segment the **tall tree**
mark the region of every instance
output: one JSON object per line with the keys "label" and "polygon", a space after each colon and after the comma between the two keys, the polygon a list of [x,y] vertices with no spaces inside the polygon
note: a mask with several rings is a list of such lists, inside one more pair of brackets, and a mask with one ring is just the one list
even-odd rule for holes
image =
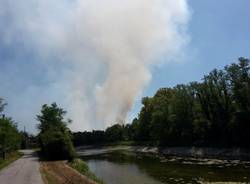
{"label": "tall tree", "polygon": [[250,70],[249,72],[250,66],[250,60],[245,58],[239,58],[239,63],[235,63],[228,66],[225,69],[227,72],[229,83],[230,90],[232,94],[233,107],[235,108],[233,115],[232,125],[233,125],[234,140],[236,145],[247,147],[245,146],[250,146],[250,144],[248,140],[250,139]]}
{"label": "tall tree", "polygon": [[71,139],[71,135],[69,130],[66,126],[71,122],[70,120],[66,121],[64,121],[64,117],[66,113],[63,109],[58,107],[56,103],[52,103],[51,106],[50,106],[46,104],[42,106],[41,114],[36,116],[38,117],[37,118],[40,123],[39,125],[38,123],[38,128],[40,131],[39,135],[42,152],[47,158],[52,159],[71,159],[75,156],[75,152]]}
{"label": "tall tree", "polygon": [[[121,132],[125,132],[125,140],[132,140],[153,143],[154,145],[173,146],[206,146],[227,147],[231,146],[250,147],[250,76],[249,72],[250,66],[250,59],[240,58],[238,62],[225,67],[223,70],[214,69],[199,82],[195,82],[185,85],[178,85],[172,88],[160,88],[153,97],[144,97],[142,100],[142,107],[138,117],[134,119],[131,125],[122,126],[116,125],[106,130],[105,136],[112,137],[106,140],[113,141],[121,140]],[[86,137],[94,134],[89,131]]]}
{"label": "tall tree", "polygon": [[[18,133],[17,124],[10,118],[9,118],[2,116],[4,117],[0,117],[0,151],[2,154],[2,158],[5,159],[5,154],[16,150],[20,147],[20,140],[21,142],[19,131]],[[7,105],[8,104],[4,103],[2,98],[0,98],[0,112],[3,112],[5,105]]]}
{"label": "tall tree", "polygon": [[8,103],[4,103],[4,101],[1,97],[0,100],[0,113],[3,112],[4,108],[7,104]]}

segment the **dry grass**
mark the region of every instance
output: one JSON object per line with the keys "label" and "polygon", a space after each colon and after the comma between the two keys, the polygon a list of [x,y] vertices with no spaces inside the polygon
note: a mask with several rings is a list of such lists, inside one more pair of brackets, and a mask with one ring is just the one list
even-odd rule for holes
{"label": "dry grass", "polygon": [[22,157],[22,154],[18,152],[14,152],[6,155],[6,159],[5,160],[1,160],[0,158],[0,170],[6,167],[10,164],[15,161],[21,157]]}
{"label": "dry grass", "polygon": [[41,172],[45,183],[48,184],[96,184],[95,182],[91,181],[86,177],[82,175],[75,170],[70,167],[65,163],[61,161],[54,161],[48,162],[43,161],[42,163],[41,161]]}

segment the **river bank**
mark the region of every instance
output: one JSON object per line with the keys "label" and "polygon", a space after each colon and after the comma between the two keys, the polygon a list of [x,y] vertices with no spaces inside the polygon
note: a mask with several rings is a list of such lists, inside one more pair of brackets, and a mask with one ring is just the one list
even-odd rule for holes
{"label": "river bank", "polygon": [[236,148],[221,148],[193,147],[169,147],[165,148],[149,147],[142,147],[138,148],[135,148],[135,151],[145,153],[153,153],[162,154],[165,156],[172,156],[185,157],[206,158],[210,158],[229,159],[250,160],[250,149]]}
{"label": "river bank", "polygon": [[42,174],[43,180],[45,184],[80,184],[78,183],[85,184],[97,184],[96,182],[91,180],[91,179],[79,172],[75,169],[69,166],[69,164],[63,161],[42,161],[40,164],[40,170]]}
{"label": "river bank", "polygon": [[[199,184],[208,183],[250,183],[250,161],[235,159],[226,159],[214,157],[214,151],[213,154],[213,158],[204,157],[204,154],[197,154],[195,149],[190,148],[184,149],[189,153],[184,155],[182,151],[179,156],[178,154],[173,155],[172,148],[167,150],[167,154],[162,154],[162,151],[167,149],[162,149],[152,147],[134,146],[106,146],[104,147],[88,147],[77,149],[77,151],[81,159],[87,163],[90,169],[95,175],[106,183],[113,184],[129,184],[133,183],[156,184],[162,184],[166,183],[170,184],[189,183]],[[196,154],[200,157],[194,157]],[[177,149],[176,151],[181,151]]]}
{"label": "river bank", "polygon": [[197,147],[163,147],[141,146],[125,146],[121,145],[123,146],[85,146],[77,147],[76,149],[78,154],[83,156],[90,155],[101,154],[110,152],[118,150],[131,151],[131,152],[149,154],[155,154],[168,157],[170,156],[179,157],[201,158],[206,159],[204,158],[219,159],[229,159],[246,160],[250,160],[250,149],[238,148],[219,148]]}

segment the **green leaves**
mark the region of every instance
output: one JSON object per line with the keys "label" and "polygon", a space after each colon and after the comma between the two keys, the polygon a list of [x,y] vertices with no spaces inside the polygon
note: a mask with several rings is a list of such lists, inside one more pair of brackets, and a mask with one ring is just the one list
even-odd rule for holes
{"label": "green leaves", "polygon": [[146,140],[165,145],[181,146],[190,145],[213,146],[250,146],[249,140],[250,130],[250,93],[249,60],[244,58],[239,58],[239,62],[226,66],[224,70],[212,70],[209,74],[204,76],[202,82],[194,82],[187,85],[178,85],[172,88],[160,88],[153,97],[144,97],[142,100],[142,107],[138,117],[138,127],[137,138],[142,141]]}
{"label": "green leaves", "polygon": [[4,160],[5,154],[5,153],[10,152],[17,150],[20,146],[21,138],[16,126],[16,124],[9,118],[0,118],[0,152],[2,152],[3,158]]}
{"label": "green leaves", "polygon": [[[17,150],[20,146],[21,138],[16,125],[11,119],[12,118],[0,117],[0,151],[2,154],[3,159],[5,159],[5,155],[7,152],[11,152]],[[0,98],[0,112],[2,112],[7,104],[8,103],[4,103],[2,98]]]}
{"label": "green leaves", "polygon": [[100,137],[96,132],[75,133],[75,141],[77,145],[84,144],[99,143],[105,140],[108,142],[116,142],[122,140],[131,140],[139,142],[146,142],[154,145],[173,146],[209,146],[226,147],[231,146],[250,147],[250,77],[249,73],[250,65],[250,60],[243,58],[239,58],[239,62],[226,66],[224,70],[219,70],[215,69],[203,78],[201,82],[195,82],[185,85],[178,85],[172,88],[160,88],[153,97],[146,97],[142,98],[142,107],[138,116],[133,120],[132,124],[126,125],[113,125],[102,132]]}
{"label": "green leaves", "polygon": [[105,135],[107,142],[113,142],[122,141],[125,139],[124,135],[125,137],[124,132],[125,134],[124,130],[124,127],[123,126],[119,124],[116,124],[112,126],[107,128],[105,132]]}
{"label": "green leaves", "polygon": [[40,123],[38,126],[39,131],[40,130],[39,136],[40,144],[42,151],[45,157],[49,159],[71,159],[75,156],[75,152],[71,139],[71,137],[69,129],[67,128],[67,124],[72,121],[64,121],[64,115],[67,113],[63,109],[58,107],[56,103],[52,103],[50,107],[46,104],[42,106],[41,114],[36,116]]}
{"label": "green leaves", "polygon": [[52,128],[53,129],[65,129],[67,124],[68,124],[71,122],[70,120],[66,121],[63,120],[66,113],[63,109],[58,107],[56,103],[52,103],[50,107],[46,104],[45,104],[42,106],[41,115],[37,115],[37,120],[41,122],[40,123],[38,126],[38,129],[42,132]]}
{"label": "green leaves", "polygon": [[8,103],[4,103],[4,101],[1,97],[0,100],[0,114],[4,109],[4,108],[7,104]]}

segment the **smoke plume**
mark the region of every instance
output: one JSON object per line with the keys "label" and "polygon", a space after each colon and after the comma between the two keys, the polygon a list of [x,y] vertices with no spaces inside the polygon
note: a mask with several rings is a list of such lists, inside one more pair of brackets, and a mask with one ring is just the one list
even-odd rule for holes
{"label": "smoke plume", "polygon": [[[18,99],[29,98],[35,98],[26,103],[27,109],[39,109],[40,105],[49,101],[55,101],[64,105],[74,122],[72,126],[73,130],[104,128],[112,123],[125,121],[127,114],[133,105],[135,99],[151,79],[150,67],[159,62],[164,55],[166,61],[170,60],[179,53],[188,40],[186,29],[189,18],[189,12],[186,0],[126,0],[122,1],[112,0],[30,0],[23,1],[18,0],[2,0],[0,4],[0,20],[1,32],[0,40],[5,47],[10,47],[14,45],[21,45],[20,52],[32,55],[37,66],[45,68],[46,85],[40,85],[31,83]],[[34,106],[34,99],[38,99],[38,104]]]}

